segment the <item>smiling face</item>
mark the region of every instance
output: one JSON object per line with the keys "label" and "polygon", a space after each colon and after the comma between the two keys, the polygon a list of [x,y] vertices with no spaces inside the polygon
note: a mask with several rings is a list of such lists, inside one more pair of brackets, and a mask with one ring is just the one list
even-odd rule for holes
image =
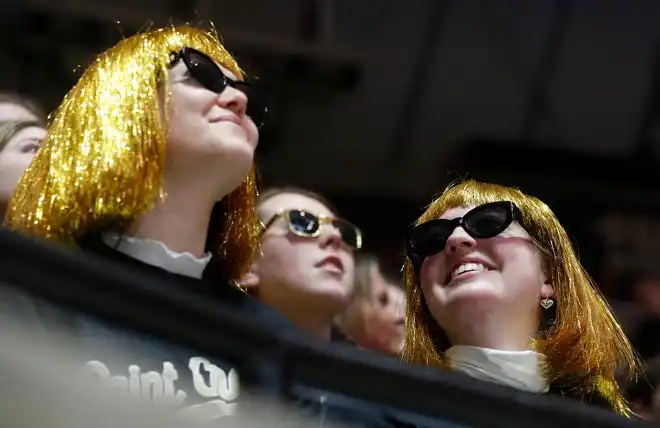
{"label": "smiling face", "polygon": [[[500,329],[517,329],[535,331],[538,327],[539,303],[542,298],[551,295],[552,289],[547,283],[543,270],[542,255],[531,237],[515,220],[509,227],[497,236],[486,239],[476,239],[469,235],[462,226],[456,227],[448,238],[444,250],[425,259],[419,273],[421,287],[430,312],[438,323],[442,327],[453,344],[462,343],[465,338],[474,336],[475,330],[482,329],[487,325],[498,324]],[[440,219],[453,219],[461,217],[471,210],[474,206],[449,209],[441,215]]]}
{"label": "smiling face", "polygon": [[[322,223],[320,235],[313,237],[298,236],[290,231],[286,219],[280,215],[268,228],[262,236],[262,254],[255,266],[254,270],[259,279],[258,290],[259,298],[284,312],[292,305],[299,306],[311,305],[315,307],[322,306],[331,310],[341,309],[348,299],[353,288],[354,264],[353,250],[343,242],[339,230],[331,224]],[[283,210],[303,210],[317,216],[326,217],[334,217],[333,212],[321,202],[308,196],[294,193],[279,193],[263,201],[258,208],[258,213],[262,222],[267,223]]]}
{"label": "smiling face", "polygon": [[[452,345],[459,344],[514,351],[530,348],[546,356],[547,372],[553,379],[553,386],[588,392],[580,398],[586,400],[595,392],[607,401],[617,413],[629,415],[627,404],[617,389],[617,375],[622,372],[634,377],[637,373],[638,361],[624,333],[579,261],[570,238],[552,210],[546,203],[516,188],[471,180],[450,184],[428,207],[416,222],[417,227],[438,218],[455,218],[463,215],[472,207],[504,201],[513,204],[519,212],[508,228],[490,238],[478,239],[466,235],[462,228],[452,229],[451,242],[445,247],[441,241],[436,247],[421,247],[435,253],[424,261],[411,252],[410,238],[407,243],[404,277],[406,300],[406,338],[401,356],[403,361],[452,369],[444,354]],[[494,268],[453,281],[447,281],[447,272],[453,272],[454,260],[476,256]],[[548,312],[540,306],[541,299],[547,297],[555,302]],[[534,237],[534,244],[529,243],[528,236]]]}
{"label": "smiling face", "polygon": [[[170,71],[171,95],[169,107],[168,160],[168,171],[170,175],[185,176],[192,173],[199,174],[206,170],[216,179],[221,181],[232,190],[244,181],[252,166],[254,153],[258,142],[258,131],[254,123],[246,113],[248,99],[244,93],[228,85],[220,94],[206,88],[191,76],[183,61],[179,61]],[[235,80],[238,78],[226,68],[218,66],[228,78]]]}

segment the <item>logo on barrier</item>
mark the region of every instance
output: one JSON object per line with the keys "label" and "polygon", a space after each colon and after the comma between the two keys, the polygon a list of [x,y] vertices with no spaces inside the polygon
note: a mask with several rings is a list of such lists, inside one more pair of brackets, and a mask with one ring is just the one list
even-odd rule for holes
{"label": "logo on barrier", "polygon": [[[182,414],[201,421],[205,421],[235,414],[240,389],[238,372],[232,368],[227,372],[204,358],[200,357],[191,357],[188,363],[193,391],[186,391],[177,386],[180,380],[179,372],[173,363],[167,361],[163,362],[162,371],[144,371],[140,366],[135,364],[128,366],[126,375],[122,374],[112,374],[110,370],[103,362],[94,360],[86,362],[86,369],[100,384],[109,387],[120,396],[126,396],[174,409],[178,409]],[[194,392],[198,398],[190,397]],[[185,403],[189,397],[191,404]]]}

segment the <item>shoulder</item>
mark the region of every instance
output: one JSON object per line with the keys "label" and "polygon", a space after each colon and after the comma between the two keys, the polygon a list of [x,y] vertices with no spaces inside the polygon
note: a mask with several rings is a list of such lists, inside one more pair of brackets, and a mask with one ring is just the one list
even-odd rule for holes
{"label": "shoulder", "polygon": [[598,381],[592,376],[573,376],[569,378],[563,378],[552,383],[548,392],[550,394],[576,400],[582,403],[590,404],[601,408],[607,410],[625,414],[627,408],[616,387],[613,389],[611,394],[606,394],[597,386],[605,381]]}

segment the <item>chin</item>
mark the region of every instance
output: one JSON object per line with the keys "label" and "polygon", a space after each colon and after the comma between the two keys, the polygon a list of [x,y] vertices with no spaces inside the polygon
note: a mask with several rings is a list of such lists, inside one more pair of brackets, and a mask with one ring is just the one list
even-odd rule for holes
{"label": "chin", "polygon": [[239,184],[243,182],[248,175],[253,166],[254,160],[254,149],[244,144],[241,146],[232,146],[229,148],[225,148],[222,152],[222,162],[230,167],[232,171],[235,171],[235,175]]}
{"label": "chin", "polygon": [[340,302],[345,302],[350,298],[349,286],[339,281],[329,279],[324,281],[322,280],[318,282],[318,286],[315,293],[322,297],[333,301]]}
{"label": "chin", "polygon": [[445,288],[444,291],[446,302],[467,303],[484,302],[482,303],[498,301],[501,299],[501,287],[488,281],[471,281]]}

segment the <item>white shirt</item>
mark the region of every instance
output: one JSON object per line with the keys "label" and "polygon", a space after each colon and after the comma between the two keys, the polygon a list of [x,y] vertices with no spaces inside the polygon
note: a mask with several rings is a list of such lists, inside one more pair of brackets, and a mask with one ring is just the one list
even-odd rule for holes
{"label": "white shirt", "polygon": [[536,393],[546,393],[550,385],[542,372],[541,367],[545,359],[544,355],[531,350],[523,351],[507,351],[463,345],[454,345],[444,353],[451,367],[475,378],[500,384],[521,390]]}
{"label": "white shirt", "polygon": [[191,253],[185,252],[181,253],[172,251],[163,243],[152,239],[144,239],[120,235],[113,233],[108,233],[103,236],[103,241],[112,248],[144,263],[161,268],[170,272],[194,278],[201,279],[204,270],[210,261],[212,256],[210,252],[202,258],[195,257]]}

